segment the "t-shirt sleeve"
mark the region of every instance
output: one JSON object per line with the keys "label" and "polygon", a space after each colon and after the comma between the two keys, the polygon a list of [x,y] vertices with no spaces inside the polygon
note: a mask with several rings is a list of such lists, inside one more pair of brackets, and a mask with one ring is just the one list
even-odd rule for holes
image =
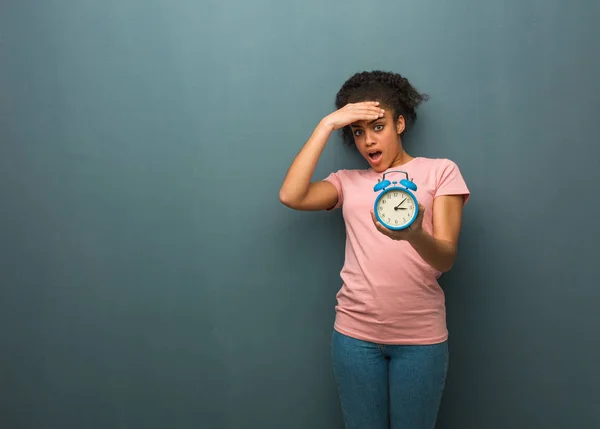
{"label": "t-shirt sleeve", "polygon": [[438,170],[437,185],[434,197],[445,195],[463,195],[464,199],[464,204],[466,204],[470,197],[470,192],[457,164],[450,160],[444,159]]}
{"label": "t-shirt sleeve", "polygon": [[336,205],[326,210],[330,211],[342,207],[343,203],[343,189],[341,179],[341,171],[337,171],[332,173],[328,176],[323,179],[323,180],[333,184],[337,191],[338,195],[338,199]]}

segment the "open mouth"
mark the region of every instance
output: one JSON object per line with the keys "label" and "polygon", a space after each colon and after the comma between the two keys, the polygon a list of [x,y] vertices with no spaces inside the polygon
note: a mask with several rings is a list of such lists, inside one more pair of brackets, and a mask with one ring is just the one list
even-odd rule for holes
{"label": "open mouth", "polygon": [[381,159],[382,155],[382,153],[381,151],[377,151],[375,152],[369,153],[368,155],[372,162],[377,162]]}

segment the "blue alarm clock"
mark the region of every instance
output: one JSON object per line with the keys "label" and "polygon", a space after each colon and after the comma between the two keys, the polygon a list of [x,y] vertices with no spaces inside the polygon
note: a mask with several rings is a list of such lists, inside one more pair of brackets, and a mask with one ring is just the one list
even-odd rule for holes
{"label": "blue alarm clock", "polygon": [[[408,228],[414,221],[418,214],[418,202],[416,197],[412,191],[416,191],[417,187],[409,178],[406,172],[399,170],[385,172],[381,180],[380,178],[374,188],[374,192],[379,192],[374,204],[374,210],[377,220],[385,227],[391,230],[402,230]],[[407,177],[398,182],[387,180],[386,175],[394,172],[402,173]]]}

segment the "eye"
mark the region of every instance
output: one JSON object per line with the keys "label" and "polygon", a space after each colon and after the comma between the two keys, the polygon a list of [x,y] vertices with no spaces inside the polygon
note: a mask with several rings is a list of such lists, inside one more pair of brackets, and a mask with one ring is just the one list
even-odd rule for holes
{"label": "eye", "polygon": [[360,136],[362,132],[362,130],[358,129],[357,129],[353,131],[353,135],[356,136]]}
{"label": "eye", "polygon": [[375,125],[374,129],[376,130],[374,131],[379,131],[383,130],[384,126],[381,124],[377,124],[378,125]]}

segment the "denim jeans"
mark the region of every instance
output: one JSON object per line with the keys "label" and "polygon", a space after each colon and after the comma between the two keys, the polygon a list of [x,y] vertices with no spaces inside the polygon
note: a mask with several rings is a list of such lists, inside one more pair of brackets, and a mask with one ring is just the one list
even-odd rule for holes
{"label": "denim jeans", "polygon": [[332,337],[332,354],[334,374],[338,389],[346,429],[434,429],[445,383],[448,364],[448,342],[430,345],[382,345],[355,339],[334,330]]}

